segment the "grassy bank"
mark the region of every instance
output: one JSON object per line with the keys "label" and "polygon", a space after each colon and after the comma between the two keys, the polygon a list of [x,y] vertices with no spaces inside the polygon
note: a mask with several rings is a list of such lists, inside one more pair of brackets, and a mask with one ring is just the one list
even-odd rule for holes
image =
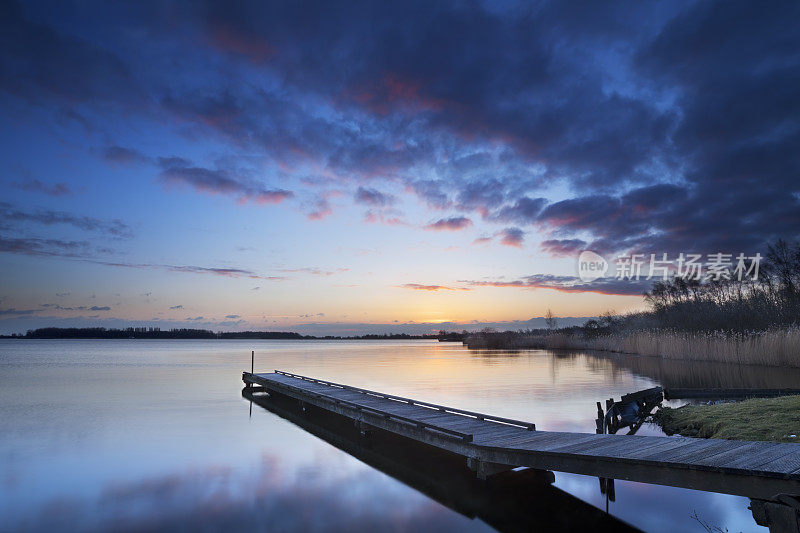
{"label": "grassy bank", "polygon": [[779,398],[753,399],[739,402],[710,405],[689,405],[675,409],[671,408],[660,409],[655,415],[655,419],[668,435],[677,434],[693,437],[780,442],[800,442],[797,436],[800,435],[800,396],[788,396]]}

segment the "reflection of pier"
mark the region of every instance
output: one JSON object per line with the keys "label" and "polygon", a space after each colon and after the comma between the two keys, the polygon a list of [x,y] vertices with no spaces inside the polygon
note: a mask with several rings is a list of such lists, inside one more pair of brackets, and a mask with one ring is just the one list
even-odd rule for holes
{"label": "reflection of pier", "polygon": [[475,473],[468,469],[462,456],[378,429],[370,431],[369,438],[363,438],[359,429],[351,419],[324,411],[299,407],[295,399],[277,393],[269,397],[253,393],[261,388],[247,387],[242,392],[244,397],[324,440],[374,468],[391,476],[447,507],[470,518],[477,518],[500,531],[571,531],[580,530],[603,531],[607,530],[622,531],[636,529],[552,485],[553,473],[532,469],[515,470],[498,473],[485,482],[477,478]]}
{"label": "reflection of pier", "polygon": [[800,494],[800,444],[776,443],[627,435],[592,434],[534,431],[530,423],[502,419],[313,379],[278,372],[267,374],[244,373],[244,381],[294,398],[306,406],[312,406],[350,418],[363,429],[378,428],[460,455],[483,477],[519,466],[689,488],[744,496],[770,501],[780,494]]}

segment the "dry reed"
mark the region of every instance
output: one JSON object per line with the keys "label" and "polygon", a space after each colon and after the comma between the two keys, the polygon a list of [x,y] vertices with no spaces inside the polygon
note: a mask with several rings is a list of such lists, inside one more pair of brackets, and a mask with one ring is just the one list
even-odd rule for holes
{"label": "dry reed", "polygon": [[705,333],[670,331],[643,331],[615,334],[589,339],[574,335],[556,333],[546,337],[548,347],[554,349],[589,349],[652,356],[669,359],[777,366],[800,367],[800,328],[780,328],[761,332],[745,333],[711,332]]}

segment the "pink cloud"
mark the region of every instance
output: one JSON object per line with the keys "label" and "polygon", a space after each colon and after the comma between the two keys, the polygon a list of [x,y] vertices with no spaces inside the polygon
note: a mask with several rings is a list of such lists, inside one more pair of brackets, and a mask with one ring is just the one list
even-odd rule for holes
{"label": "pink cloud", "polygon": [[400,288],[416,290],[428,291],[432,292],[445,290],[450,291],[467,291],[472,290],[468,288],[452,287],[437,285],[429,285],[413,283],[409,283],[398,286]]}
{"label": "pink cloud", "polygon": [[425,230],[444,231],[456,231],[465,229],[473,224],[469,218],[465,217],[450,217],[452,218],[441,219],[425,226]]}
{"label": "pink cloud", "polygon": [[511,246],[521,248],[524,240],[524,232],[518,228],[512,228],[507,228],[501,231],[499,235],[502,235],[501,244],[508,246]]}

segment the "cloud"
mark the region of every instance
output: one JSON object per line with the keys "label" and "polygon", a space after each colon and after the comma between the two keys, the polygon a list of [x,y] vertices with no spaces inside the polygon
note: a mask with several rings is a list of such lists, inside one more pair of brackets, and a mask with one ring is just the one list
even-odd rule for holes
{"label": "cloud", "polygon": [[519,247],[521,248],[523,243],[524,239],[525,232],[518,228],[511,227],[513,228],[506,228],[499,233],[502,235],[501,244],[508,246]]}
{"label": "cloud", "polygon": [[550,289],[570,293],[595,293],[611,295],[621,295],[640,296],[650,288],[652,282],[645,280],[634,280],[610,278],[603,278],[590,282],[582,282],[579,278],[572,276],[562,276],[546,274],[537,274],[510,281],[501,280],[491,281],[483,280],[475,281],[465,280],[459,281],[473,287],[493,287],[531,289]]}
{"label": "cloud", "polygon": [[232,315],[226,315],[226,318],[229,319],[236,319],[240,318],[240,315],[234,314],[230,314]]}
{"label": "cloud", "polygon": [[[283,281],[288,279],[284,276],[263,275],[250,270],[232,267],[212,267],[192,265],[176,265],[152,263],[137,263],[121,261],[105,260],[95,258],[97,250],[86,241],[69,241],[53,239],[21,238],[23,239],[7,238],[0,235],[0,253],[10,253],[37,256],[59,257],[92,264],[122,268],[163,270],[173,272],[199,274],[208,274],[232,278],[246,278],[270,281]],[[342,268],[326,273],[318,269],[310,269],[311,273],[328,275],[348,270]],[[69,293],[64,293],[57,296],[69,295]],[[143,295],[149,297],[151,292]]]}
{"label": "cloud", "polygon": [[[500,180],[494,179],[489,180],[469,182],[465,184],[463,188],[457,193],[457,208],[464,210],[473,210],[479,212],[482,216],[487,217],[491,211],[501,205],[506,201],[505,190],[505,186]],[[474,161],[474,155],[469,157],[470,161]]]}
{"label": "cloud", "polygon": [[306,217],[310,220],[321,220],[333,214],[332,207],[328,199],[326,198],[318,198],[315,203],[313,209]]}
{"label": "cloud", "polygon": [[376,207],[382,207],[393,204],[395,200],[394,196],[383,193],[375,189],[360,187],[356,190],[355,199],[357,202]]}
{"label": "cloud", "polygon": [[160,178],[165,184],[187,185],[200,192],[211,194],[222,194],[236,197],[238,202],[243,203],[252,202],[258,205],[277,204],[295,196],[292,191],[276,188],[268,188],[256,182],[243,176],[236,176],[227,170],[211,169],[194,166],[184,159],[175,157],[167,158],[162,157],[157,159],[162,169]]}
{"label": "cloud", "polygon": [[472,225],[472,221],[468,218],[461,216],[457,217],[443,218],[431,223],[423,229],[439,231],[445,230],[452,231],[456,231],[464,229]]}
{"label": "cloud", "polygon": [[381,224],[391,226],[404,226],[409,224],[400,214],[393,211],[384,209],[383,211],[377,212],[373,210],[369,210],[365,213],[364,222],[371,224]]}
{"label": "cloud", "polygon": [[184,306],[181,304],[173,306],[171,306],[168,308],[171,310],[175,310],[184,309]]}
{"label": "cloud", "polygon": [[94,311],[109,311],[111,307],[107,306],[93,306],[89,308],[89,310]]}
{"label": "cloud", "polygon": [[290,273],[304,273],[317,276],[331,276],[335,274],[349,271],[349,268],[338,268],[334,270],[326,270],[316,267],[300,267],[298,268],[290,268],[280,269],[281,272]]}
{"label": "cloud", "polygon": [[104,147],[100,151],[101,157],[106,161],[113,164],[122,164],[127,165],[139,163],[148,163],[152,159],[135,149],[114,145]]}
{"label": "cloud", "polygon": [[447,209],[451,204],[448,194],[443,190],[450,185],[443,180],[432,180],[417,180],[411,181],[408,185],[408,190],[414,193],[426,203],[430,207],[437,209]]}
{"label": "cloud", "polygon": [[13,315],[17,316],[30,315],[35,314],[38,310],[33,310],[27,309],[27,310],[11,308],[4,309],[0,309],[0,315]]}
{"label": "cloud", "polygon": [[53,100],[62,105],[74,105],[80,103],[96,104],[111,101],[135,101],[141,98],[140,86],[122,59],[88,40],[64,34],[47,25],[35,22],[28,18],[25,12],[29,8],[12,1],[4,3],[4,15],[0,24],[0,88],[23,99],[33,102]]}
{"label": "cloud", "polygon": [[547,204],[547,200],[543,198],[535,198],[523,197],[516,200],[514,204],[503,207],[495,216],[498,220],[506,222],[514,222],[522,224],[530,224],[536,221],[539,214],[543,208]]}
{"label": "cloud", "polygon": [[564,256],[576,256],[582,251],[587,249],[587,243],[580,239],[549,239],[541,242],[541,249],[547,253],[555,257]]}
{"label": "cloud", "polygon": [[[108,129],[122,117],[152,121],[179,131],[199,153],[238,153],[210,168],[174,158],[160,160],[162,181],[249,202],[278,203],[296,194],[282,185],[318,175],[334,188],[378,190],[387,185],[415,196],[430,210],[454,209],[460,217],[540,231],[547,242],[581,240],[599,251],[638,249],[754,250],[777,236],[796,235],[800,226],[799,142],[800,42],[795,26],[800,7],[791,1],[765,9],[757,3],[712,2],[659,4],[623,3],[605,7],[549,1],[498,9],[479,2],[467,4],[412,2],[400,6],[387,4],[365,10],[362,5],[312,2],[302,11],[291,5],[185,5],[179,21],[166,24],[160,10],[86,12],[79,27],[47,15],[35,4],[8,3],[0,27],[0,91],[53,115]],[[332,206],[296,191],[313,220],[329,216]],[[102,42],[95,39],[96,28],[135,25],[139,33],[114,32]],[[163,52],[142,59],[140,37],[163,43]],[[364,197],[373,223],[394,219]],[[308,32],[308,13],[315,13],[314,32]],[[278,180],[280,188],[262,182],[263,176]],[[198,36],[188,46],[181,35]]]}
{"label": "cloud", "polygon": [[491,235],[485,235],[475,239],[472,244],[475,245],[485,245],[491,243],[496,237],[500,236],[500,244],[507,246],[511,246],[521,248],[524,242],[524,237],[526,232],[519,228],[515,227],[510,227],[499,231]]}
{"label": "cloud", "polygon": [[73,241],[57,239],[21,238],[7,238],[0,235],[0,253],[10,253],[37,256],[66,257],[69,258],[79,258],[91,253],[92,249],[91,245],[85,241]]}
{"label": "cloud", "polygon": [[409,283],[398,286],[401,288],[433,292],[446,290],[447,291],[466,291],[470,290],[469,288],[451,287],[439,285],[429,285],[413,283]]}
{"label": "cloud", "polygon": [[118,219],[106,221],[91,217],[75,215],[61,211],[51,210],[23,211],[8,203],[0,202],[0,228],[20,225],[26,223],[31,223],[49,226],[58,224],[69,225],[85,231],[93,231],[105,233],[113,237],[124,238],[131,238],[133,234],[130,226]]}
{"label": "cloud", "polygon": [[19,189],[30,192],[36,192],[55,197],[68,196],[73,196],[73,191],[64,183],[57,183],[50,185],[44,183],[36,179],[30,178],[23,181],[13,183],[13,186]]}

